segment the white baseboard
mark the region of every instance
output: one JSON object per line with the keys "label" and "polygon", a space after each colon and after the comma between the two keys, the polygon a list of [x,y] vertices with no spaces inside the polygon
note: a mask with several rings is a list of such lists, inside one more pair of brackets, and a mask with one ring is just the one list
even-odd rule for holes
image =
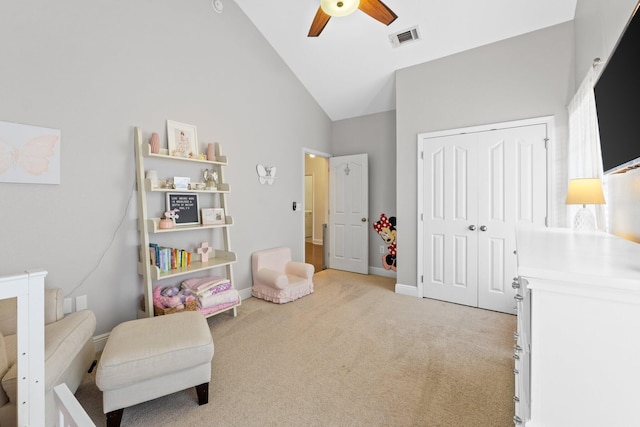
{"label": "white baseboard", "polygon": [[240,289],[239,288],[238,292],[240,296],[241,300],[243,300],[248,299],[252,297],[251,291],[251,287],[248,288]]}
{"label": "white baseboard", "polygon": [[395,271],[391,270],[387,270],[383,268],[369,266],[368,270],[369,274],[387,277],[395,278],[397,277],[397,273]]}
{"label": "white baseboard", "polygon": [[418,297],[418,288],[415,286],[406,285],[398,283],[396,283],[395,290],[396,293],[398,294],[416,297]]}
{"label": "white baseboard", "polygon": [[94,346],[96,351],[97,352],[101,352],[103,351],[110,333],[103,333],[105,334],[98,335],[93,337]]}

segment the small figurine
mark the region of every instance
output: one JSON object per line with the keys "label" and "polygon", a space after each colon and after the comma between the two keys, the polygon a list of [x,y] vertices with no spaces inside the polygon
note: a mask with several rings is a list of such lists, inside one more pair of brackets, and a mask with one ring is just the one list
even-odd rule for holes
{"label": "small figurine", "polygon": [[208,258],[209,254],[213,249],[213,248],[208,246],[208,242],[202,242],[199,248],[197,248],[197,253],[201,255],[201,262],[205,263],[208,262]]}
{"label": "small figurine", "polygon": [[210,169],[205,169],[203,172],[203,177],[205,181],[207,190],[213,190],[217,188],[218,180],[218,173],[217,171],[213,169],[209,170]]}
{"label": "small figurine", "polygon": [[176,209],[171,210],[164,213],[166,219],[169,219],[173,221],[174,225],[176,224],[176,219],[180,216],[176,213],[180,210],[176,208]]}

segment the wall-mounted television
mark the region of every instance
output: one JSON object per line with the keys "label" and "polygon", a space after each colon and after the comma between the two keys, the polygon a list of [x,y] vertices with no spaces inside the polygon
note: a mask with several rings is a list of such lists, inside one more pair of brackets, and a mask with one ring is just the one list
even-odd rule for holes
{"label": "wall-mounted television", "polygon": [[640,165],[640,13],[636,13],[638,6],[635,11],[612,54],[606,62],[603,70],[594,88],[603,160],[603,166],[605,173],[613,173]]}

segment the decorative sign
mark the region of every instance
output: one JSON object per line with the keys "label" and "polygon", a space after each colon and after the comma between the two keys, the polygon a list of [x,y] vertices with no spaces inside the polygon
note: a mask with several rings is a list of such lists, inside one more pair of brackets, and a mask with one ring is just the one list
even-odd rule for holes
{"label": "decorative sign", "polygon": [[177,225],[200,224],[200,215],[198,194],[172,193],[167,193],[166,197],[167,205],[167,212],[177,208],[175,221]]}

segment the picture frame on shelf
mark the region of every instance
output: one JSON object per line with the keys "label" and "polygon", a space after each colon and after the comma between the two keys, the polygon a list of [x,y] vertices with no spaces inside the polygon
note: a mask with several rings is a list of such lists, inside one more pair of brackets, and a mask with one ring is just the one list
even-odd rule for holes
{"label": "picture frame on shelf", "polygon": [[199,199],[198,194],[184,193],[170,193],[172,192],[166,194],[166,210],[171,211],[177,209],[175,220],[176,226],[185,225],[195,225],[200,224],[200,220]]}
{"label": "picture frame on shelf", "polygon": [[167,120],[168,151],[170,156],[197,159],[198,157],[198,151],[197,130],[196,126],[169,120]]}
{"label": "picture frame on shelf", "polygon": [[225,210],[222,208],[202,208],[202,225],[220,225],[226,223]]}
{"label": "picture frame on shelf", "polygon": [[179,177],[177,176],[173,178],[174,186],[175,189],[186,190],[190,188],[190,177]]}

